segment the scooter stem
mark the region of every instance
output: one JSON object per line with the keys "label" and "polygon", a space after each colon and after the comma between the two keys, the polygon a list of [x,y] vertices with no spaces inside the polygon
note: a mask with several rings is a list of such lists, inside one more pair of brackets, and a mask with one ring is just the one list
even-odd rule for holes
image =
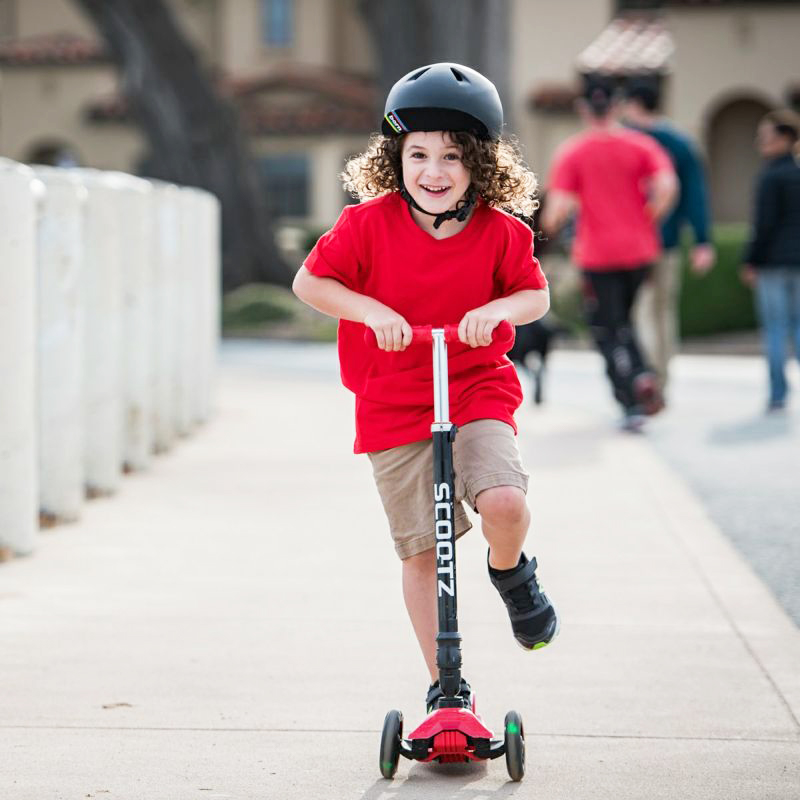
{"label": "scooter stem", "polygon": [[448,369],[446,340],[450,331],[435,328],[431,331],[433,351],[434,421],[432,425],[434,485],[434,513],[436,544],[437,595],[438,610],[437,659],[440,686],[444,695],[439,707],[461,707],[461,701],[455,697],[460,689],[462,663],[457,616],[456,554],[455,548],[453,446],[457,428],[449,421]]}

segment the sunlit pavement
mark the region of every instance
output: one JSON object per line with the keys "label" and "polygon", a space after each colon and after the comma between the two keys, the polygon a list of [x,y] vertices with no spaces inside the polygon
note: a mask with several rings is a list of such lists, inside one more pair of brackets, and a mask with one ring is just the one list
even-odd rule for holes
{"label": "sunlit pavement", "polygon": [[[338,385],[333,348],[249,343],[225,344],[215,420],[146,472],[129,476],[119,496],[90,503],[80,523],[47,532],[35,555],[0,567],[0,724],[4,745],[1,795],[18,800],[53,798],[318,798],[593,798],[789,798],[800,783],[800,633],[706,511],[671,445],[678,436],[698,436],[682,418],[681,388],[698,362],[678,363],[672,408],[643,436],[619,434],[594,353],[555,353],[542,406],[520,411],[520,442],[532,477],[530,496],[534,522],[527,550],[541,562],[540,576],[563,614],[562,633],[553,646],[529,655],[515,646],[503,608],[485,574],[485,549],[477,529],[460,541],[460,608],[466,675],[477,691],[479,712],[496,731],[508,709],[517,708],[525,719],[528,767],[522,784],[510,783],[503,763],[441,767],[402,762],[393,783],[378,777],[378,739],[384,713],[393,706],[404,711],[408,727],[421,720],[427,678],[401,602],[398,568],[365,457],[352,456],[352,398]],[[704,430],[719,432],[705,443],[756,464],[765,437],[743,437],[739,428],[760,410],[756,393],[751,407],[720,408]],[[796,416],[787,415],[782,435],[796,437]],[[715,361],[698,367],[712,382]]]}

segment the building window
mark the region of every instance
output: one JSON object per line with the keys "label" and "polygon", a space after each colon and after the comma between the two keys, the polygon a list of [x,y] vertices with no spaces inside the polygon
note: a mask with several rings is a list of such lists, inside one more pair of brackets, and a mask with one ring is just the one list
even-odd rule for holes
{"label": "building window", "polygon": [[309,158],[304,155],[281,155],[279,156],[266,156],[261,159],[261,169],[265,184],[270,211],[273,217],[293,217],[300,218],[307,217],[309,213]]}
{"label": "building window", "polygon": [[293,24],[293,0],[261,0],[262,20],[262,37],[265,45],[284,47],[292,44]]}

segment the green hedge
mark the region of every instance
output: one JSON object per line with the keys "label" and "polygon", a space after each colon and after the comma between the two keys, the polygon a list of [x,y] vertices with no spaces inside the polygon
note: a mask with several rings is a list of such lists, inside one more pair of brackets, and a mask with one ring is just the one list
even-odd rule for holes
{"label": "green hedge", "polygon": [[318,312],[303,303],[288,288],[266,284],[247,284],[224,295],[222,299],[222,329],[226,336],[281,338],[300,340],[332,341],[336,339],[337,321]]}
{"label": "green hedge", "polygon": [[240,330],[266,323],[281,322],[294,318],[299,301],[286,288],[263,284],[250,284],[229,292],[224,296],[222,304],[222,324],[224,330],[235,329]]}
{"label": "green hedge", "polygon": [[751,290],[742,285],[739,275],[742,253],[748,234],[747,224],[718,224],[713,228],[713,239],[717,252],[717,263],[707,275],[698,278],[690,269],[688,257],[689,243],[685,241],[683,247],[682,275],[683,279],[680,303],[680,327],[682,336],[698,336],[729,331],[749,330],[757,326]]}

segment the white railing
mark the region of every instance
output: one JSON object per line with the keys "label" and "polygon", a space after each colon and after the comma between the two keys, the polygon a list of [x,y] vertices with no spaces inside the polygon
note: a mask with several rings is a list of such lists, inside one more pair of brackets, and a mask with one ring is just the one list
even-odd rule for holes
{"label": "white railing", "polygon": [[179,436],[185,436],[210,415],[219,328],[220,263],[219,208],[216,198],[202,190],[143,180],[126,174],[85,169],[31,168],[0,158],[0,553],[26,554],[34,550],[40,518],[63,522],[79,518],[86,495],[111,494],[119,488],[123,471],[146,469],[154,453],[168,450]]}

